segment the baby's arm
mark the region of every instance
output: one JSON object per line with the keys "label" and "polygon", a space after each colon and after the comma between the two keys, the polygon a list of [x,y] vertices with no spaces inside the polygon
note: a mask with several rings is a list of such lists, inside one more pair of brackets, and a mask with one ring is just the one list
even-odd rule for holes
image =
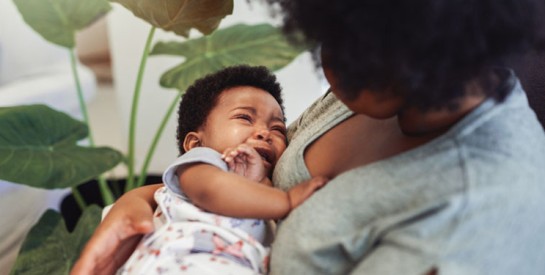
{"label": "baby's arm", "polygon": [[198,163],[187,166],[183,171],[179,177],[181,187],[184,192],[192,201],[196,205],[208,211],[227,216],[243,218],[274,219],[284,218],[291,210],[299,205],[318,189],[325,185],[327,179],[323,177],[317,177],[305,182],[299,184],[287,192],[262,184],[256,184],[256,182],[234,173],[224,171],[214,166],[203,163]]}

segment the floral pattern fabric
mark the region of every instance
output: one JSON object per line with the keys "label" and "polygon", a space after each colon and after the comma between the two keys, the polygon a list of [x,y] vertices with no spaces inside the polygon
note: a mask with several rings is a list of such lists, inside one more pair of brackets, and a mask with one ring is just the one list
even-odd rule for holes
{"label": "floral pattern fabric", "polygon": [[[180,186],[177,182],[169,182],[178,178],[172,176],[163,177],[166,186],[158,189],[155,194],[155,199],[158,204],[154,217],[154,226],[156,230],[144,237],[134,252],[117,274],[167,274],[171,273],[180,274],[263,274],[267,273],[269,249],[263,246],[267,229],[265,221],[257,219],[242,219],[223,216],[205,211],[190,203],[186,196],[178,189],[172,190],[171,186]],[[217,158],[221,159],[219,154],[212,150],[197,150],[193,149],[180,157],[165,171],[165,175],[172,175],[179,166],[196,162],[217,163]]]}

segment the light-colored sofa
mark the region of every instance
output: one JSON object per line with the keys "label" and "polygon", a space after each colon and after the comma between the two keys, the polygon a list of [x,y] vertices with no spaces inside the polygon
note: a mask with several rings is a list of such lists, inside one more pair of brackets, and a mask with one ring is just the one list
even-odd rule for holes
{"label": "light-colored sofa", "polygon": [[[81,117],[74,81],[71,70],[68,50],[49,43],[27,26],[14,5],[12,0],[1,0],[0,5],[0,106],[7,106],[43,103],[77,118]],[[8,274],[12,266],[26,234],[47,208],[59,208],[59,203],[68,190],[46,191],[0,180],[0,274]],[[90,101],[96,91],[96,82],[93,73],[84,66],[78,65],[86,101]]]}

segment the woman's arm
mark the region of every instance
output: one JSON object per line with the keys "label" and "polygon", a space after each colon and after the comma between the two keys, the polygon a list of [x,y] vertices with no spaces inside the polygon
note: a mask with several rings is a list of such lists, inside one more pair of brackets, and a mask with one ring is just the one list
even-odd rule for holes
{"label": "woman's arm", "polygon": [[186,167],[179,177],[181,188],[194,204],[208,211],[227,216],[243,218],[277,219],[285,217],[291,210],[299,205],[317,190],[323,186],[328,180],[324,177],[317,177],[305,182],[299,184],[287,192],[262,184],[260,184],[234,173],[227,172],[208,164],[199,163]]}
{"label": "woman's arm", "polygon": [[153,228],[152,218],[156,203],[153,197],[154,192],[163,184],[156,184],[138,188],[128,192],[118,199],[108,214],[97,228],[89,241],[80,255],[80,257],[72,269],[71,274],[114,274],[132,253],[143,234],[151,232]]}

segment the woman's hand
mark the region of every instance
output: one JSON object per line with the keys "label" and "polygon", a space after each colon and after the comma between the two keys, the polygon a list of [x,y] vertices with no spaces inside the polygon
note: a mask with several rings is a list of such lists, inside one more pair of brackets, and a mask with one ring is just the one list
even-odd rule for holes
{"label": "woman's hand", "polygon": [[114,274],[124,263],[132,253],[143,235],[154,230],[152,221],[154,209],[156,205],[153,199],[153,192],[162,185],[158,184],[143,187],[135,189],[125,194],[117,201],[103,221],[98,227],[80,255],[71,272],[72,275],[81,274]]}

